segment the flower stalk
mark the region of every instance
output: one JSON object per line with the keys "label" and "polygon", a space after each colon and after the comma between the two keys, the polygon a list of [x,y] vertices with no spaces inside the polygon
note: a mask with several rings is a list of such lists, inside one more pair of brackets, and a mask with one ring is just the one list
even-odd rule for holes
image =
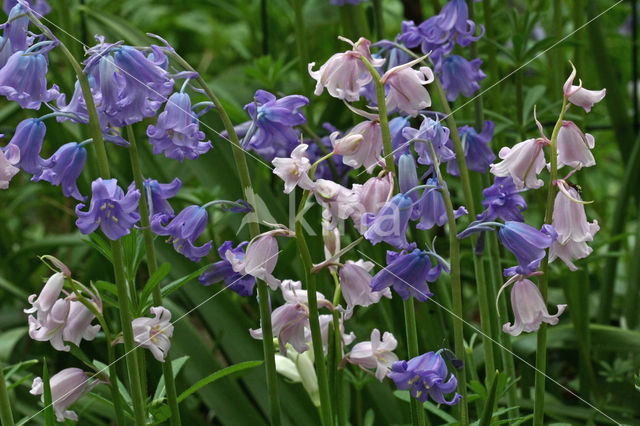
{"label": "flower stalk", "polygon": [[10,401],[3,372],[3,366],[0,360],[0,419],[3,425],[9,426],[13,426],[14,424]]}

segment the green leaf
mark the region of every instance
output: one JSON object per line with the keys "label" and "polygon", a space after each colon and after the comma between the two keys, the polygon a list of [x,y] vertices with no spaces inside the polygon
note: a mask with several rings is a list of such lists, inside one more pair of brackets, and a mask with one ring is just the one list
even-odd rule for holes
{"label": "green leaf", "polygon": [[487,426],[491,425],[491,421],[493,416],[494,407],[496,399],[497,391],[498,378],[500,374],[497,370],[493,378],[489,391],[487,400],[484,407],[479,423],[480,426]]}
{"label": "green leaf", "polygon": [[45,420],[46,426],[55,426],[54,413],[52,399],[50,384],[50,380],[47,365],[46,358],[43,358],[43,374],[42,378],[44,387],[44,410]]}
{"label": "green leaf", "polygon": [[164,262],[147,281],[140,297],[140,306],[145,306],[149,297],[152,292],[169,273],[171,269],[170,263]]}
{"label": "green leaf", "polygon": [[8,360],[12,352],[14,347],[19,340],[27,333],[29,327],[19,327],[6,331],[0,334],[0,360]]}
{"label": "green leaf", "polygon": [[201,388],[219,379],[236,373],[243,372],[261,365],[264,362],[261,360],[257,360],[255,361],[246,361],[227,367],[212,374],[200,380],[193,385],[181,394],[178,398],[179,403],[192,394]]}
{"label": "green leaf", "polygon": [[529,122],[529,117],[533,117],[533,108],[536,103],[540,100],[545,93],[546,87],[542,85],[538,85],[531,88],[527,89],[523,102],[523,107],[522,114],[523,112],[522,122],[525,123]]}
{"label": "green leaf", "polygon": [[204,266],[186,276],[176,280],[163,287],[161,292],[163,298],[168,296],[190,281],[199,276],[208,266]]}
{"label": "green leaf", "polygon": [[[423,405],[426,410],[439,417],[443,420],[449,424],[454,424],[458,421],[454,417],[449,414],[430,401],[426,401]],[[394,396],[401,400],[406,402],[410,402],[411,397],[409,391],[403,390],[397,390],[393,392]]]}
{"label": "green leaf", "polygon": [[112,262],[112,256],[111,249],[108,243],[100,236],[96,233],[92,233],[86,238],[82,238],[82,242],[83,241],[94,248],[106,258],[110,262]]}
{"label": "green leaf", "polygon": [[[160,403],[164,398],[166,394],[166,390],[164,380],[164,375],[161,375],[152,401],[152,405],[156,403]],[[185,356],[172,360],[172,365],[173,375],[174,379],[175,379],[186,362],[190,358],[187,354]]]}

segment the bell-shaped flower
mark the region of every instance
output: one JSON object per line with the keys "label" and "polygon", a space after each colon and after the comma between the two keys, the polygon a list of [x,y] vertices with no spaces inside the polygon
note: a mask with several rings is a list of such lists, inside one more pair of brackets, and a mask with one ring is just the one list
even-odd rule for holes
{"label": "bell-shaped flower", "polygon": [[293,147],[297,146],[300,141],[300,131],[295,127],[306,123],[306,119],[300,109],[308,104],[309,100],[305,97],[300,95],[290,95],[278,99],[272,93],[259,89],[254,96],[254,101],[244,106],[252,120],[249,134],[245,136],[245,147],[252,149],[265,159],[270,161],[277,157],[285,158],[289,156]]}
{"label": "bell-shaped flower", "polygon": [[579,269],[573,262],[575,260],[585,258],[591,254],[593,250],[588,244],[587,242],[576,242],[572,240],[569,240],[563,244],[556,242],[554,242],[549,251],[549,262],[553,262],[556,258],[560,258],[569,268],[571,271],[575,271]]}
{"label": "bell-shaped flower", "polygon": [[[286,354],[286,344],[288,343],[292,345],[296,352],[303,353],[309,349],[305,336],[305,327],[308,327],[309,313],[308,305],[300,303],[287,303],[273,310],[271,315],[271,319],[273,335],[277,338],[281,353]],[[262,328],[258,329],[251,329],[250,333],[253,338],[261,340],[263,337]]]}
{"label": "bell-shaped flower", "polygon": [[234,271],[231,263],[227,258],[227,251],[231,252],[233,257],[242,262],[245,256],[245,248],[249,242],[242,242],[234,249],[231,241],[225,241],[218,249],[219,256],[222,260],[215,263],[206,268],[198,278],[201,284],[207,286],[217,282],[224,281],[225,287],[244,297],[252,295],[256,281],[254,276],[248,275],[242,275]]}
{"label": "bell-shaped flower", "polygon": [[225,254],[226,259],[230,262],[234,271],[242,275],[249,275],[266,282],[272,290],[276,290],[280,285],[281,281],[272,275],[274,269],[277,263],[279,251],[278,244],[275,235],[283,235],[292,236],[289,231],[276,230],[264,233],[255,238],[249,244],[244,255],[235,251],[227,250]]}
{"label": "bell-shaped flower", "polygon": [[19,150],[18,161],[13,163],[15,166],[31,174],[37,175],[41,172],[43,168],[51,165],[51,161],[42,159],[40,153],[46,131],[46,127],[43,121],[31,117],[20,122],[17,127],[15,133],[10,142],[4,149],[5,153],[10,154],[7,150],[15,148],[8,148],[15,145]]}
{"label": "bell-shaped flower", "polygon": [[449,136],[450,132],[447,127],[442,126],[440,122],[427,117],[423,117],[420,127],[416,129],[409,127],[403,129],[403,136],[409,141],[413,141],[415,150],[418,155],[417,163],[432,166],[433,161],[428,143],[432,144],[437,157],[438,163],[442,164],[455,158],[455,154],[453,150],[448,147]]}
{"label": "bell-shaped flower", "polygon": [[[167,200],[175,196],[183,185],[179,178],[175,178],[172,182],[165,184],[159,183],[157,180],[148,178],[143,180],[143,189],[144,195],[147,205],[149,217],[150,219],[157,214],[162,214],[170,218],[174,217],[174,210],[168,202]],[[128,191],[134,190],[136,186],[134,181],[128,186]]]}
{"label": "bell-shaped flower", "polygon": [[3,149],[0,149],[0,189],[7,189],[11,180],[20,170],[16,165],[20,163],[20,149],[15,145],[9,145]]}
{"label": "bell-shaped flower", "polygon": [[351,363],[366,369],[376,369],[375,376],[381,382],[390,373],[392,364],[399,360],[393,351],[397,348],[397,341],[391,332],[384,332],[381,340],[379,329],[373,329],[370,337],[370,341],[360,342],[355,345],[347,356],[347,360]]}
{"label": "bell-shaped flower", "polygon": [[44,342],[49,341],[54,349],[61,351],[69,351],[70,347],[64,344],[63,339],[64,328],[69,314],[70,306],[70,300],[58,298],[53,304],[43,319],[37,319],[31,315],[28,317],[29,331],[29,336],[34,340]]}
{"label": "bell-shaped flower", "polygon": [[415,249],[411,252],[407,253],[404,252],[398,253],[391,251],[387,251],[387,266],[377,273],[371,281],[371,287],[373,291],[380,291],[392,286],[395,291],[400,295],[403,300],[408,300],[410,296],[414,296],[419,301],[424,302],[434,294],[430,292],[427,282],[434,282],[439,276],[442,268],[442,264],[432,267],[428,252]]}
{"label": "bell-shaped flower", "polygon": [[382,177],[372,177],[363,184],[354,184],[352,190],[357,196],[356,208],[352,214],[351,217],[357,230],[363,233],[366,229],[362,224],[362,217],[365,213],[369,213],[376,215],[380,210],[390,199],[394,190],[393,175],[387,174]]}
{"label": "bell-shaped flower", "polygon": [[453,103],[461,93],[468,98],[480,89],[480,81],[486,78],[486,74],[481,70],[482,60],[479,58],[469,61],[460,56],[452,54],[444,57],[436,63],[435,71],[440,78],[448,101]]}
{"label": "bell-shaped flower", "polygon": [[518,143],[512,147],[503,147],[499,152],[498,157],[503,160],[498,163],[491,164],[490,169],[491,173],[498,177],[511,176],[518,190],[527,187],[532,189],[536,189],[542,187],[544,182],[536,176],[541,172],[545,165],[544,153],[542,147],[548,143],[540,137],[536,139],[529,139]]}
{"label": "bell-shaped flower", "polygon": [[513,325],[509,322],[503,325],[503,331],[513,336],[517,336],[523,332],[533,332],[538,330],[542,322],[552,325],[558,324],[558,318],[564,311],[567,305],[565,304],[557,305],[558,312],[554,315],[550,315],[540,292],[537,286],[529,280],[521,277],[513,285],[511,292],[511,297],[512,307],[514,314],[514,321]]}
{"label": "bell-shaped flower", "polygon": [[186,158],[195,159],[212,149],[211,141],[203,142],[205,135],[199,128],[199,120],[191,108],[191,100],[187,94],[178,92],[171,95],[164,110],[158,117],[157,125],[148,125],[147,134],[155,155],[164,152],[166,157],[182,161]]}
{"label": "bell-shaped flower", "polygon": [[[37,17],[41,17],[47,14],[51,11],[51,7],[46,0],[24,0],[23,2],[35,13]],[[10,15],[11,11],[18,5],[18,0],[4,0],[3,5],[3,9],[6,14]]]}
{"label": "bell-shaped flower", "polygon": [[316,200],[325,210],[329,229],[333,229],[337,225],[337,221],[341,219],[344,220],[357,211],[358,195],[355,191],[346,188],[339,184],[329,180],[323,179],[318,179],[315,183],[313,190]]}
{"label": "bell-shaped flower", "polygon": [[364,235],[374,246],[378,243],[384,241],[400,249],[407,249],[411,247],[406,238],[408,223],[413,211],[413,201],[410,197],[403,194],[397,194],[388,202],[384,205],[376,215],[368,213],[363,216],[363,222],[368,228]]}
{"label": "bell-shaped flower", "polygon": [[408,127],[410,127],[409,117],[398,116],[389,121],[389,125],[392,147],[394,158],[397,162],[401,155],[411,153],[410,144],[403,134],[403,130]]}
{"label": "bell-shaped flower", "polygon": [[558,163],[557,167],[560,168],[567,165],[573,168],[582,167],[589,167],[595,165],[595,160],[591,151],[594,147],[595,142],[594,137],[590,134],[585,134],[578,128],[576,124],[570,121],[563,121],[557,136]]}
{"label": "bell-shaped flower", "polygon": [[288,194],[293,191],[296,185],[303,189],[308,190],[313,188],[313,181],[309,178],[308,173],[311,167],[310,162],[305,153],[309,146],[305,144],[300,144],[292,151],[290,157],[286,158],[274,158],[271,163],[275,166],[273,173],[280,177],[284,182],[284,193]]}
{"label": "bell-shaped flower", "polygon": [[339,132],[334,132],[331,136],[331,141],[334,148],[334,152],[342,156],[344,164],[352,168],[356,169],[364,165],[368,173],[372,172],[374,167],[380,164],[381,160],[380,154],[382,150],[382,140],[379,121],[366,121],[356,125],[345,137],[339,137]]}
{"label": "bell-shaped flower", "polygon": [[583,108],[588,113],[594,105],[602,100],[606,94],[606,89],[596,90],[588,90],[582,87],[582,82],[581,79],[578,86],[572,85],[576,75],[576,70],[572,63],[572,72],[564,84],[563,88],[564,96],[568,98],[568,101],[575,105]]}
{"label": "bell-shaped flower", "polygon": [[[78,347],[82,340],[92,341],[95,338],[101,327],[99,324],[91,325],[92,321],[95,319],[95,315],[84,305],[79,301],[75,300],[71,300],[69,306],[69,311],[63,332],[63,340],[74,343]],[[102,303],[100,299],[92,300],[100,312],[102,310]]]}
{"label": "bell-shaped flower", "polygon": [[64,196],[73,197],[79,201],[85,201],[87,197],[81,195],[77,187],[76,182],[82,171],[86,162],[87,152],[85,148],[76,142],[70,142],[60,147],[50,158],[46,160],[50,165],[42,168],[39,174],[33,176],[32,180],[35,181],[45,180],[56,186],[61,185]]}
{"label": "bell-shaped flower", "polygon": [[[464,126],[458,129],[468,169],[481,173],[485,173],[495,159],[495,155],[489,146],[489,144],[493,136],[494,128],[494,122],[486,120],[482,131],[479,135],[474,128],[470,126]],[[447,162],[447,172],[455,176],[459,176],[459,168],[456,160]],[[453,149],[453,143],[449,140],[449,147]]]}
{"label": "bell-shaped flower", "polygon": [[6,96],[8,100],[17,102],[22,108],[39,110],[42,102],[49,102],[57,98],[59,94],[58,88],[54,85],[51,89],[47,89],[47,81],[46,77],[48,66],[47,60],[44,54],[32,52],[27,54],[23,51],[17,51],[8,58],[6,63],[0,70],[0,95]]}
{"label": "bell-shaped flower", "polygon": [[[426,184],[432,188],[426,188],[423,192],[418,205],[418,215],[420,222],[415,226],[419,229],[427,230],[432,228],[436,225],[442,227],[448,222],[446,207],[442,193],[440,191],[440,186],[437,178],[428,178]],[[453,212],[456,219],[468,213],[465,207],[461,206]]]}
{"label": "bell-shaped flower", "polygon": [[356,305],[365,307],[379,302],[381,297],[392,298],[390,289],[386,288],[381,291],[372,291],[370,284],[372,277],[370,273],[374,266],[371,262],[360,260],[356,262],[349,260],[340,268],[339,274],[341,291],[347,304],[345,319],[349,319]]}
{"label": "bell-shaped flower", "polygon": [[584,205],[578,191],[573,187],[569,186],[562,182],[558,182],[558,186],[563,186],[562,190],[558,192],[555,199],[552,220],[552,224],[558,235],[556,243],[563,244],[570,240],[577,242],[583,242],[592,241],[599,228],[597,219],[590,223],[587,220]]}
{"label": "bell-shaped flower", "polygon": [[524,222],[508,221],[498,230],[498,236],[503,245],[516,256],[519,266],[505,269],[505,275],[512,275],[516,273],[525,275],[529,275],[537,270],[546,253],[545,249],[549,248],[558,236],[552,226],[544,224],[540,232]]}
{"label": "bell-shaped flower", "polygon": [[423,66],[418,71],[411,68],[425,58],[420,58],[415,60],[392,68],[385,73],[381,78],[381,83],[389,86],[389,88],[386,98],[386,104],[389,111],[400,110],[414,117],[418,115],[420,111],[431,106],[431,99],[427,89],[423,86],[434,81],[434,76],[432,71],[429,67]]}
{"label": "bell-shaped flower", "polygon": [[11,0],[5,0],[4,9],[8,16],[8,21],[0,26],[3,28],[3,36],[11,53],[18,51],[25,51],[31,43],[33,39],[30,39],[28,29],[30,18],[28,17],[26,8],[22,5],[17,3],[17,1],[13,1],[13,6],[9,7],[7,3],[11,3]]}
{"label": "bell-shaped flower", "polygon": [[373,79],[367,68],[361,59],[364,58],[371,63],[374,67],[381,67],[385,61],[384,59],[374,59],[370,52],[371,41],[361,37],[355,44],[347,39],[340,37],[340,39],[349,43],[353,46],[353,50],[335,54],[328,59],[326,63],[322,65],[318,71],[313,71],[316,62],[309,63],[308,68],[309,73],[317,82],[314,95],[321,95],[325,86],[331,96],[351,102],[359,100],[361,88]]}
{"label": "bell-shaped flower", "polygon": [[196,205],[191,205],[182,210],[178,215],[166,223],[169,219],[166,215],[158,214],[153,217],[150,224],[152,231],[158,235],[164,235],[169,236],[167,242],[172,243],[176,252],[180,253],[192,261],[197,262],[209,252],[213,241],[209,241],[201,246],[195,246],[196,241],[200,235],[204,232],[208,223],[208,214],[206,208]]}
{"label": "bell-shaped flower", "polygon": [[[405,194],[409,192],[408,196],[409,196],[415,205],[420,197],[417,191],[410,191],[419,184],[415,162],[412,154],[410,152],[400,156],[398,162],[398,184],[401,193]],[[417,219],[418,215],[417,216],[418,211],[417,206],[415,206],[411,218],[413,220]]]}
{"label": "bell-shaped flower", "polygon": [[140,194],[139,190],[131,190],[125,195],[123,190],[119,187],[116,179],[106,179],[98,178],[92,182],[92,196],[88,212],[80,210],[86,206],[82,202],[76,206],[75,211],[78,216],[76,224],[81,233],[86,234],[93,232],[99,227],[109,239],[116,240],[129,233],[134,224],[141,219],[137,211]]}
{"label": "bell-shaped flower", "polygon": [[31,314],[35,313],[39,321],[44,321],[59,297],[63,287],[65,278],[63,272],[56,272],[49,278],[43,287],[39,295],[33,294],[29,296],[28,301],[33,307],[24,310],[25,313]]}
{"label": "bell-shaped flower", "polygon": [[524,222],[524,218],[521,212],[527,210],[527,205],[524,199],[519,193],[511,177],[507,176],[505,177],[495,177],[494,184],[488,187],[483,190],[483,198],[482,205],[487,209],[477,216],[477,220],[488,221],[494,221],[498,218],[508,221],[513,221]]}
{"label": "bell-shaped flower", "polygon": [[[78,400],[90,392],[100,381],[95,379],[91,384],[89,381],[89,374],[78,368],[66,368],[50,377],[49,383],[50,387],[52,404],[55,415],[58,422],[63,422],[67,419],[74,421],[78,421],[78,416],[76,412],[67,409]],[[33,382],[30,392],[33,395],[41,395],[41,401],[44,402],[44,384],[41,377],[36,377]]]}
{"label": "bell-shaped flower", "polygon": [[393,363],[391,371],[388,375],[395,383],[399,390],[410,390],[410,395],[422,402],[426,402],[430,396],[436,403],[441,404],[454,405],[458,403],[462,396],[456,392],[450,400],[446,400],[444,394],[449,394],[455,391],[457,387],[457,382],[456,378],[453,374],[449,374],[445,361],[440,353],[429,352],[406,361],[398,361]]}
{"label": "bell-shaped flower", "polygon": [[171,312],[162,306],[150,307],[150,311],[154,318],[144,317],[135,318],[132,323],[134,342],[139,346],[149,349],[156,360],[163,363],[171,347],[170,339],[173,335],[174,327],[171,321]]}

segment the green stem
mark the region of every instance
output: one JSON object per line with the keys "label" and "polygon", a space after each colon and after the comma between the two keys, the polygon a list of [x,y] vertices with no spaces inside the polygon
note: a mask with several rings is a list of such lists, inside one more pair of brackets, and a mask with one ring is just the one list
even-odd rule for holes
{"label": "green stem", "polygon": [[[275,352],[273,342],[273,336],[271,320],[271,312],[269,304],[269,295],[266,283],[261,280],[257,280],[260,315],[263,334],[263,350],[265,362],[266,379],[270,405],[270,418],[272,426],[277,426],[281,424],[280,406],[277,385],[277,374],[275,366]],[[251,206],[255,205],[254,195],[246,157],[232,123],[223,105],[206,83],[199,73],[195,79],[216,107],[231,142],[233,155],[245,199]],[[175,52],[170,52],[171,56],[187,71],[196,71],[184,59]],[[252,238],[260,234],[259,224],[256,217],[249,221],[249,230]]]}
{"label": "green stem", "polygon": [[[130,160],[135,183],[137,188],[141,194],[141,199],[139,203],[139,208],[143,233],[149,276],[153,276],[157,270],[157,259],[155,251],[153,234],[150,227],[149,213],[146,192],[144,187],[143,178],[135,135],[132,126],[127,126],[127,130],[128,140],[130,144],[129,151]],[[171,412],[170,423],[173,426],[180,426],[181,423],[175,382],[170,353],[165,354],[165,361],[162,365],[164,380],[169,406]],[[152,295],[154,306],[162,306],[162,299],[160,287],[156,286],[153,290]]]}
{"label": "green stem", "polygon": [[[465,354],[463,328],[462,290],[460,276],[460,252],[459,241],[457,237],[457,228],[453,206],[448,189],[440,171],[436,153],[432,143],[428,143],[434,167],[441,189],[446,208],[449,230],[450,256],[450,275],[452,291],[453,305],[453,310],[456,317],[453,322],[454,328],[455,353],[457,358],[461,360],[465,360]],[[468,414],[466,383],[466,373],[465,368],[459,370],[458,378],[458,389],[462,398],[459,404],[460,412],[460,424],[463,426],[469,425]],[[462,167],[460,167],[461,174],[462,176]]]}
{"label": "green stem", "polygon": [[292,4],[294,13],[294,23],[295,37],[298,54],[298,60],[300,75],[304,92],[308,97],[311,93],[311,80],[308,75],[307,66],[309,62],[309,56],[307,43],[307,39],[305,35],[304,17],[303,15],[302,6],[303,0],[292,0]]}
{"label": "green stem", "polygon": [[[346,426],[347,422],[347,415],[344,402],[344,394],[343,369],[337,368],[336,370],[334,388],[335,395],[337,420],[338,426]],[[343,356],[342,341],[342,334],[340,330],[340,319],[338,310],[334,310],[333,313],[334,334],[335,342],[335,354],[336,364],[340,364]],[[341,289],[338,277],[336,272],[332,271],[332,276],[336,287],[335,288],[333,300],[333,305],[338,307],[341,297]]]}
{"label": "green stem", "polygon": [[[419,356],[419,349],[417,333],[414,300],[412,296],[407,300],[403,301],[405,326],[407,339],[408,355],[409,358],[413,358]],[[421,402],[415,398],[410,398],[411,412],[411,417],[413,425],[421,426],[425,426],[425,416],[424,409]]]}
{"label": "green stem", "polygon": [[[534,411],[533,425],[538,426],[543,425],[544,417],[545,377],[546,366],[547,324],[543,322],[538,330],[537,339],[536,362]],[[557,178],[558,159],[557,150],[557,138],[567,106],[567,98],[564,97],[561,111],[552,133],[549,147],[550,155],[550,177],[545,215],[545,223],[550,224],[552,220],[554,200],[556,189],[553,183]],[[539,289],[545,303],[547,299],[548,279],[548,252],[542,262],[542,270],[543,274],[539,281]]]}
{"label": "green stem", "polygon": [[9,426],[13,426],[14,422],[8,393],[3,371],[3,366],[0,360],[0,420],[2,421],[2,425]]}

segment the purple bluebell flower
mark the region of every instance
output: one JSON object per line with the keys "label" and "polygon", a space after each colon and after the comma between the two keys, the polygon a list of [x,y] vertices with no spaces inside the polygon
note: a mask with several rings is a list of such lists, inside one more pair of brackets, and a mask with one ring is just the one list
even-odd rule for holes
{"label": "purple bluebell flower", "polygon": [[254,94],[255,102],[248,103],[245,108],[253,121],[255,127],[246,142],[246,147],[254,150],[265,159],[269,161],[276,157],[287,157],[300,140],[300,132],[294,127],[306,123],[306,117],[298,110],[310,102],[306,97],[299,95],[292,95],[277,99],[275,95],[263,90],[259,90]]}
{"label": "purple bluebell flower", "polygon": [[411,153],[410,145],[403,134],[403,129],[410,127],[409,117],[398,116],[393,118],[389,122],[390,135],[391,135],[392,148],[395,161],[397,162],[403,154]]}
{"label": "purple bluebell flower", "polygon": [[447,162],[455,158],[455,152],[448,147],[449,136],[450,132],[448,128],[442,125],[440,122],[424,116],[419,129],[408,127],[402,130],[403,136],[409,141],[415,140],[414,147],[419,156],[417,162],[421,164],[432,165],[433,161],[431,157],[431,152],[427,141],[431,141],[439,163]]}
{"label": "purple bluebell flower", "polygon": [[[441,192],[439,183],[436,178],[428,178],[426,184],[433,188],[426,188],[423,193],[418,205],[418,210],[420,221],[415,227],[426,230],[431,228],[436,225],[441,227],[448,222],[447,212],[443,196]],[[466,207],[462,206],[454,211],[455,219],[467,213]]]}
{"label": "purple bluebell flower", "polygon": [[511,177],[496,177],[493,185],[483,190],[484,199],[481,204],[487,209],[480,214],[476,219],[486,221],[495,221],[498,217],[506,221],[514,221],[523,222],[524,218],[521,212],[527,209],[527,205],[524,199],[519,193]]}
{"label": "purple bluebell flower", "polygon": [[0,70],[0,95],[6,96],[8,100],[17,102],[22,108],[31,109],[39,109],[42,102],[48,102],[58,97],[59,93],[58,87],[55,85],[50,89],[46,88],[47,84],[46,75],[48,66],[46,57],[40,53],[32,53],[25,55],[23,51],[17,51],[10,56],[5,64]]}
{"label": "purple bluebell flower", "polygon": [[234,248],[231,241],[225,241],[218,249],[219,256],[222,260],[210,265],[198,278],[201,284],[207,286],[217,282],[224,281],[225,287],[235,292],[244,298],[252,295],[256,280],[254,276],[247,274],[243,275],[234,271],[232,265],[227,259],[226,254],[230,250],[237,259],[244,260],[245,252],[245,248],[249,242],[244,241]]}
{"label": "purple bluebell flower", "polygon": [[415,248],[413,251],[408,253],[404,252],[397,253],[392,251],[387,251],[387,266],[377,273],[371,280],[371,287],[373,291],[380,291],[392,286],[394,290],[398,293],[403,300],[408,300],[410,296],[414,296],[418,300],[422,302],[433,296],[429,289],[427,282],[432,282],[436,281],[440,274],[442,267],[441,263],[433,267],[428,253]]}
{"label": "purple bluebell flower", "polygon": [[159,116],[156,126],[148,125],[147,134],[152,145],[154,154],[164,152],[166,157],[182,161],[186,158],[194,159],[210,150],[212,146],[210,141],[202,142],[206,136],[199,128],[199,122],[191,107],[191,101],[188,95],[184,93],[173,93],[169,99],[164,110]]}
{"label": "purple bluebell flower", "polygon": [[400,249],[408,249],[411,245],[407,242],[406,235],[408,225],[413,209],[413,201],[410,197],[403,194],[397,194],[383,206],[377,214],[365,213],[362,218],[363,222],[368,228],[364,235],[373,245],[378,243],[384,241]]}
{"label": "purple bluebell flower", "polygon": [[452,0],[443,6],[438,16],[437,24],[442,30],[450,32],[452,37],[455,37],[455,41],[462,47],[468,46],[471,42],[476,41],[484,34],[484,28],[481,24],[481,32],[479,36],[474,36],[476,25],[473,21],[469,20],[468,6],[465,0]]}
{"label": "purple bluebell flower", "polygon": [[[144,195],[147,204],[149,216],[150,218],[157,214],[162,214],[171,218],[175,217],[173,209],[167,200],[175,196],[183,185],[179,178],[175,178],[172,182],[165,184],[160,184],[157,180],[148,178],[143,181]],[[129,186],[128,191],[134,190],[136,187],[133,181]]]}
{"label": "purple bluebell flower", "polygon": [[46,131],[46,127],[43,121],[33,118],[29,118],[20,122],[17,127],[14,135],[5,150],[10,146],[16,146],[19,150],[19,161],[13,165],[23,170],[34,175],[38,175],[43,168],[51,165],[51,160],[45,160],[40,157],[40,153]]}
{"label": "purple bluebell flower", "polygon": [[471,97],[480,87],[479,82],[487,76],[484,73],[480,68],[482,64],[482,60],[478,58],[468,62],[464,57],[456,55],[448,55],[435,64],[435,71],[439,76],[441,80],[443,89],[445,90],[447,99],[450,102],[455,101],[460,93],[467,97]]}
{"label": "purple bluebell flower", "polygon": [[447,381],[448,370],[445,362],[440,353],[429,352],[406,361],[398,361],[393,363],[391,371],[388,375],[395,383],[399,390],[410,390],[411,395],[415,398],[424,403],[430,397],[439,404],[456,405],[462,396],[456,392],[451,400],[446,400],[444,394],[449,394],[455,391],[457,386],[457,378],[451,373]]}
{"label": "purple bluebell flower", "polygon": [[43,168],[39,174],[33,176],[32,180],[35,181],[45,180],[56,186],[61,185],[64,196],[73,197],[79,201],[84,202],[87,197],[81,195],[78,189],[76,182],[82,171],[86,162],[87,152],[85,148],[76,142],[70,142],[60,147],[50,158],[46,160],[50,165]]}
{"label": "purple bluebell flower", "polygon": [[4,37],[0,36],[0,68],[1,68],[5,65],[12,53],[13,53],[11,48],[10,41],[6,40],[6,42]]}
{"label": "purple bluebell flower", "polygon": [[409,192],[408,196],[411,198],[413,205],[411,220],[416,220],[419,216],[419,210],[418,205],[419,195],[417,191],[408,192],[419,184],[415,162],[412,153],[409,151],[408,153],[401,155],[398,164],[398,181],[400,192],[405,194]]}
{"label": "purple bluebell flower", "polygon": [[169,219],[167,215],[159,214],[155,215],[151,221],[151,228],[156,234],[169,236],[168,242],[172,243],[176,252],[180,253],[191,260],[197,262],[209,252],[212,245],[212,240],[199,247],[195,246],[196,239],[202,234],[206,227],[208,222],[208,214],[205,208],[197,205],[191,205],[184,209],[166,225],[165,224]]}
{"label": "purple bluebell flower", "polygon": [[[495,159],[495,155],[489,146],[489,144],[493,136],[494,124],[492,121],[486,120],[482,131],[479,135],[474,128],[470,126],[464,126],[458,129],[464,152],[467,167],[471,170],[481,173],[485,173]],[[459,176],[459,168],[456,160],[447,163],[447,172],[455,176]],[[450,139],[448,146],[453,150],[453,143]]]}
{"label": "purple bluebell flower", "polygon": [[7,43],[7,47],[11,53],[18,51],[26,51],[31,41],[28,32],[28,26],[30,21],[25,8],[21,5],[13,3],[15,4],[7,11],[8,17],[8,21],[2,25],[4,38],[3,43]]}
{"label": "purple bluebell flower", "polygon": [[93,232],[99,227],[109,239],[116,240],[129,233],[134,224],[141,219],[137,211],[140,194],[139,190],[131,190],[125,195],[123,190],[119,187],[116,179],[106,179],[98,178],[92,182],[92,196],[88,212],[80,211],[86,205],[81,203],[76,206],[75,210],[78,217],[76,223],[81,233],[86,234]]}
{"label": "purple bluebell flower", "polygon": [[[24,0],[28,5],[35,13],[37,17],[41,17],[47,14],[51,11],[51,7],[46,0]],[[3,5],[3,9],[8,16],[13,8],[14,9],[17,4],[18,6],[18,0],[4,0]]]}

